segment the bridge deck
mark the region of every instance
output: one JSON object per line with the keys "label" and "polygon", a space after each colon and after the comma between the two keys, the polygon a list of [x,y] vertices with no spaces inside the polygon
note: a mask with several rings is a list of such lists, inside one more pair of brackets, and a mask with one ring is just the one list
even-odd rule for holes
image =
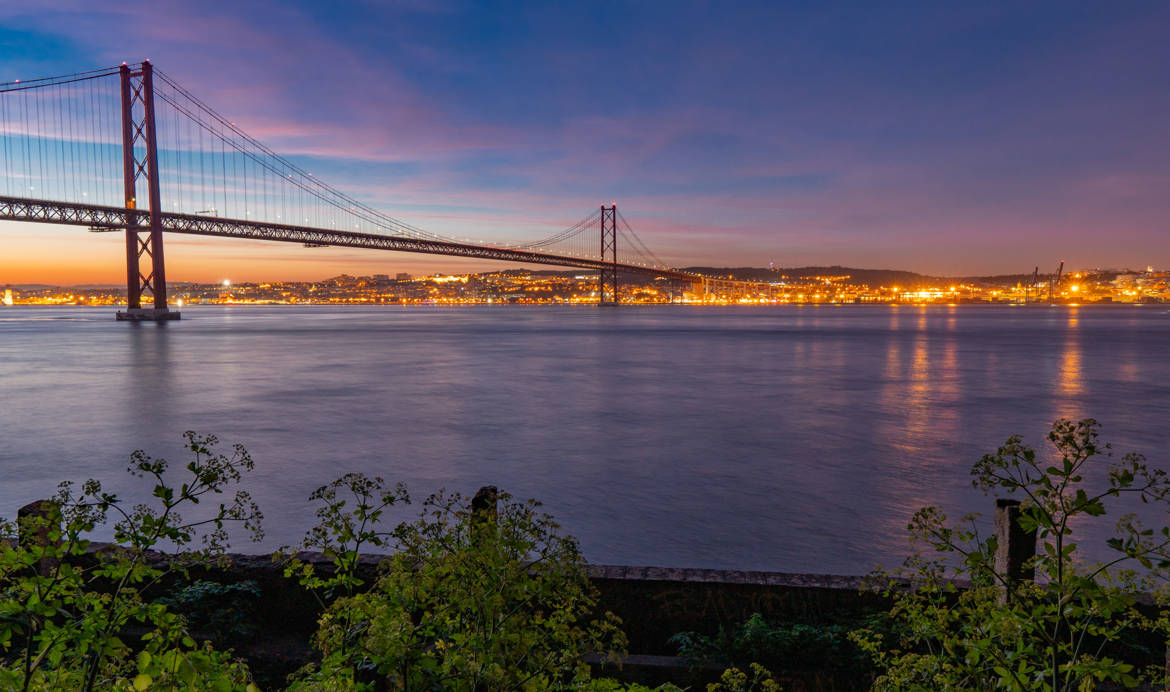
{"label": "bridge deck", "polygon": [[[600,270],[615,265],[591,259],[513,249],[398,236],[392,236],[185,214],[161,213],[163,232],[308,244],[315,246],[335,246],[411,252]],[[147,213],[122,208],[0,196],[0,220],[7,220],[83,226],[94,228],[123,229]],[[621,272],[695,282],[704,281],[702,276],[676,270],[618,263],[616,268]]]}

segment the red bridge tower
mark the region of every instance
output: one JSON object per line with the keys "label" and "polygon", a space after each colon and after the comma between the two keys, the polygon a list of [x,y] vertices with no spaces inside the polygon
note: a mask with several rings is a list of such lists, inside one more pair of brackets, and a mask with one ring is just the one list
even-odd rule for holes
{"label": "red bridge tower", "polygon": [[[117,320],[138,321],[177,320],[181,313],[170,311],[167,305],[157,146],[155,119],[152,64],[146,60],[136,72],[124,63],[120,69],[125,203],[127,210],[126,245],[128,310],[117,313]],[[145,178],[147,190],[147,213],[143,213],[137,188],[140,178]],[[153,307],[142,308],[142,295],[148,292],[153,299]]]}

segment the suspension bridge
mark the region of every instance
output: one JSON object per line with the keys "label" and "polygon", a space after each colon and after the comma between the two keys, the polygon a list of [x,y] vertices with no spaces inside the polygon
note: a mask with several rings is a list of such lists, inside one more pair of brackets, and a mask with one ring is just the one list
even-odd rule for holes
{"label": "suspension bridge", "polygon": [[163,236],[169,233],[300,243],[308,247],[335,246],[433,254],[597,270],[599,304],[620,303],[619,276],[636,275],[686,282],[705,295],[721,289],[770,293],[770,285],[709,277],[667,266],[648,248],[614,204],[603,206],[572,226],[539,240],[513,243],[477,243],[429,232],[391,216],[331,186],[253,138],[147,61],[61,76],[0,83],[0,163],[5,173],[0,182],[0,220],[83,226],[97,232],[125,232],[128,308],[117,313],[119,320],[177,320],[180,314],[168,306]]}

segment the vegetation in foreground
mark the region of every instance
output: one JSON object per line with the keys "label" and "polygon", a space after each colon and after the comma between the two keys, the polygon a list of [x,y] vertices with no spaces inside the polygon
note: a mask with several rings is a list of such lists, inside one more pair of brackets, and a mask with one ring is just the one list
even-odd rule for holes
{"label": "vegetation in foreground", "polygon": [[[1165,582],[1170,561],[1170,527],[1145,528],[1133,513],[1117,517],[1115,535],[1106,542],[1113,556],[1101,563],[1081,559],[1074,535],[1105,515],[1108,507],[1127,497],[1164,510],[1170,508],[1170,481],[1164,471],[1150,467],[1142,456],[1130,453],[1114,461],[1110,446],[1099,441],[1097,422],[1087,419],[1077,422],[1058,420],[1047,437],[1055,453],[1046,458],[1013,436],[993,454],[985,455],[972,469],[973,485],[989,493],[1012,495],[1022,500],[1019,523],[1024,530],[1035,531],[1038,551],[1024,566],[1036,579],[1015,578],[995,562],[997,537],[982,535],[972,515],[952,525],[940,509],[931,506],[916,512],[909,526],[914,538],[933,552],[913,554],[899,572],[885,577],[885,593],[891,600],[891,632],[858,631],[853,638],[871,654],[879,671],[874,690],[1093,690],[1105,684],[1127,688],[1165,684],[1164,654],[1168,630]],[[970,583],[961,589],[955,579]]]}
{"label": "vegetation in foreground", "polygon": [[[227,548],[227,527],[240,524],[259,540],[261,514],[246,492],[238,489],[225,500],[223,496],[254,466],[251,457],[238,445],[230,456],[215,452],[216,438],[187,432],[184,437],[192,458],[178,487],[167,481],[168,462],[135,451],[128,472],[154,482],[154,505],[129,505],[91,479],[78,489],[62,482],[55,498],[16,522],[0,522],[0,613],[0,690],[136,690],[157,689],[256,690],[245,666],[226,653],[198,643],[188,634],[185,619],[162,604],[143,599],[144,590],[193,564],[212,562]],[[91,552],[88,534],[112,518],[116,546],[100,552]],[[180,551],[165,568],[150,560],[147,552],[163,548]],[[219,499],[218,508],[201,512],[200,502]],[[190,510],[197,518],[182,518]]]}
{"label": "vegetation in foreground", "polygon": [[[973,515],[952,526],[938,508],[922,508],[909,526],[928,552],[917,552],[896,573],[876,575],[890,611],[863,623],[793,624],[754,616],[738,628],[707,634],[681,632],[672,641],[692,663],[727,667],[708,692],[780,690],[769,669],[824,668],[872,681],[876,690],[1082,690],[1164,684],[1162,658],[1170,622],[1161,588],[1170,562],[1170,528],[1148,529],[1130,514],[1120,516],[1106,562],[1082,561],[1072,536],[1127,496],[1170,509],[1170,479],[1135,454],[1112,460],[1109,446],[1099,443],[1097,423],[1058,421],[1049,436],[1055,454],[1049,460],[1013,437],[972,469],[975,487],[1022,498],[1020,525],[1036,532],[1040,549],[1026,566],[1037,579],[1018,579],[995,564],[996,538],[982,535]],[[327,568],[299,560],[291,550],[278,555],[286,575],[318,599],[321,615],[313,642],[320,659],[289,677],[289,690],[586,690],[596,692],[667,690],[594,677],[589,658],[617,666],[627,647],[620,620],[597,610],[597,592],[586,576],[580,549],[537,504],[490,493],[471,499],[439,492],[423,501],[418,519],[388,528],[383,518],[388,509],[411,501],[404,487],[350,473],[312,493],[318,523],[300,547],[324,554]],[[253,464],[243,447],[219,454],[214,436],[184,435],[191,458],[175,484],[167,462],[135,451],[128,471],[153,484],[153,504],[130,506],[95,482],[61,485],[56,497],[15,521],[0,524],[0,690],[174,690],[259,691],[244,660],[192,635],[197,630],[222,645],[257,636],[249,615],[259,593],[255,583],[220,584],[188,578],[190,569],[221,560],[233,525],[260,537],[260,511],[238,484]],[[393,550],[372,579],[359,569],[361,552]],[[109,521],[116,544],[95,552],[87,536]],[[154,596],[167,580],[184,584],[161,598]]]}

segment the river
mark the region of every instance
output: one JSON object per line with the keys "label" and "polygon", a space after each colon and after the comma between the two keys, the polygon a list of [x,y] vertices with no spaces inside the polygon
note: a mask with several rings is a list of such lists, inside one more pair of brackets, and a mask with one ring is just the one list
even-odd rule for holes
{"label": "river", "polygon": [[993,502],[970,486],[971,463],[1017,432],[1039,447],[1053,418],[1097,417],[1118,452],[1138,450],[1164,468],[1170,407],[1170,313],[1165,306],[1022,307],[966,306],[592,307],[394,307],[186,306],[182,322],[146,324],[115,323],[112,308],[0,308],[0,516],[51,492],[59,480],[97,477],[127,497],[142,499],[148,490],[123,473],[129,452],[139,447],[182,466],[181,432],[192,429],[245,445],[257,462],[245,482],[264,510],[267,537],[262,545],[234,544],[247,553],[295,542],[313,522],[309,492],[344,472],[359,471],[406,483],[416,499],[442,487],[469,493],[486,484],[543,501],[593,562],[852,574],[897,562],[907,551],[905,524],[916,507],[939,503],[953,515],[990,509]]}

